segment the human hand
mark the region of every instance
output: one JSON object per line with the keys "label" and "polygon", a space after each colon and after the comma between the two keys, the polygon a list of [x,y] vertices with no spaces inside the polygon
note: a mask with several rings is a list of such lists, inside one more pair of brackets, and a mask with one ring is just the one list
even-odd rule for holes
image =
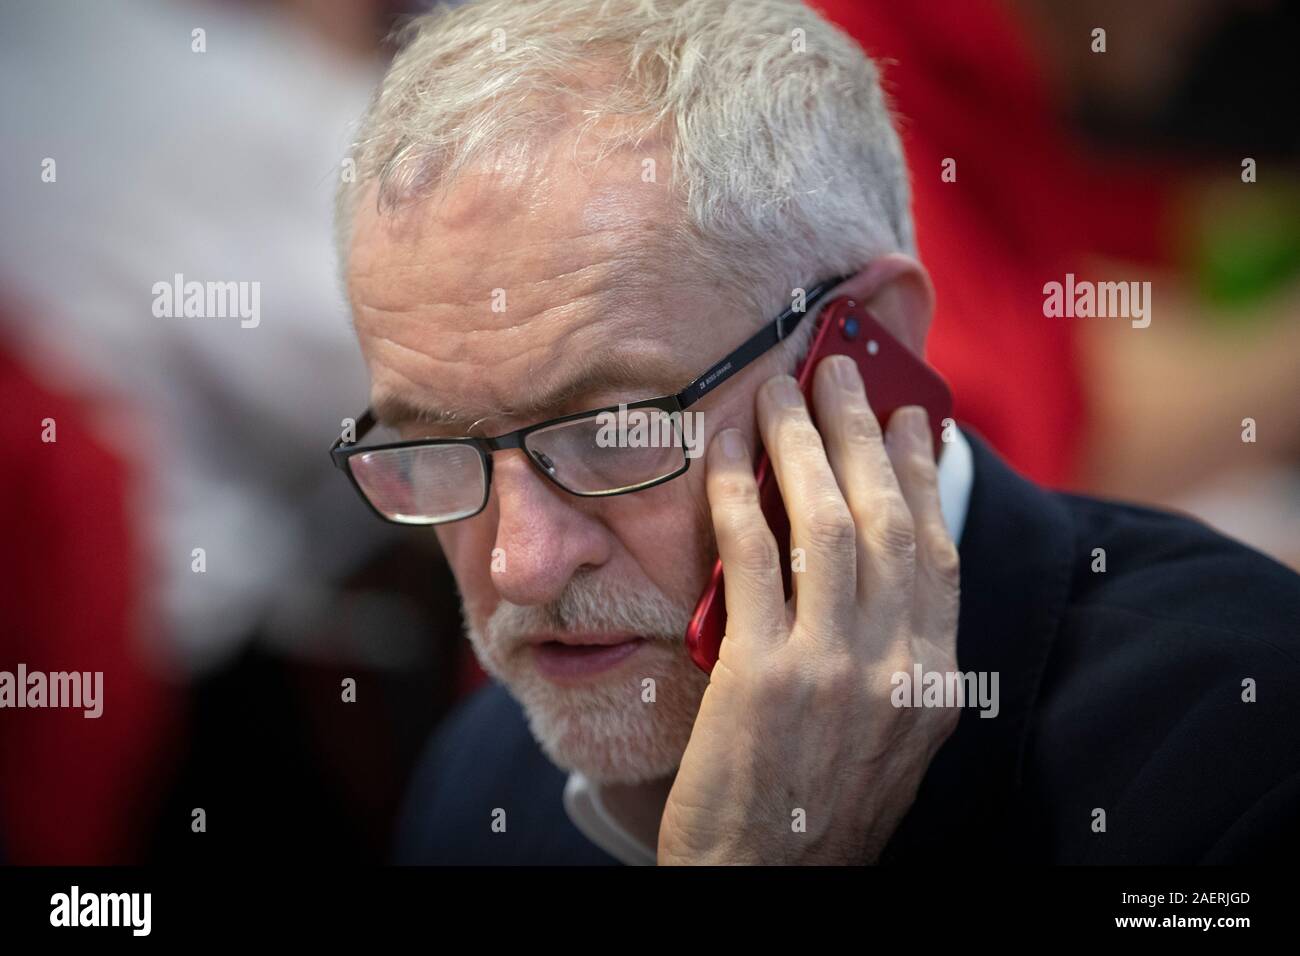
{"label": "human hand", "polygon": [[794,574],[794,598],[786,606],[776,541],[762,514],[753,467],[742,433],[732,428],[717,435],[709,448],[707,491],[726,582],[727,632],[660,823],[659,863],[874,863],[908,809],[935,752],[955,728],[961,708],[896,708],[891,702],[891,678],[896,672],[955,671],[959,581],[958,554],[942,518],[928,417],[920,407],[898,409],[883,437],[854,362],[835,355],[816,368],[813,392],[820,434],[793,377],[781,376],[766,382],[757,395],[757,420],[790,516],[792,547],[804,549],[807,569]]}

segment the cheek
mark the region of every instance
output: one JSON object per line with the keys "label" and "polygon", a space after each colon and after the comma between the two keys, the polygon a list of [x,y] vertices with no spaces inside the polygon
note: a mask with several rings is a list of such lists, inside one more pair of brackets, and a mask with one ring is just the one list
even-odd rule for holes
{"label": "cheek", "polygon": [[705,471],[693,464],[690,472],[660,488],[625,497],[625,503],[637,499],[635,507],[611,513],[611,527],[625,549],[648,579],[668,598],[686,607],[693,607],[705,585],[712,567],[713,539],[704,486]]}
{"label": "cheek", "polygon": [[491,524],[480,517],[437,528],[436,533],[441,547],[456,580],[462,599],[477,625],[481,626],[496,605],[497,597],[491,574],[492,549],[495,539]]}

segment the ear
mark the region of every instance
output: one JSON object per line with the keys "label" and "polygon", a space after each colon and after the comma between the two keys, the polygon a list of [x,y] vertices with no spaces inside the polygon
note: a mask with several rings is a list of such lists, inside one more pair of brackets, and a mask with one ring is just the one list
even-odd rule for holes
{"label": "ear", "polygon": [[832,291],[833,297],[849,296],[860,304],[916,354],[923,357],[926,336],[932,319],[934,307],[934,290],[927,271],[918,261],[902,253],[891,253],[874,259],[855,275]]}

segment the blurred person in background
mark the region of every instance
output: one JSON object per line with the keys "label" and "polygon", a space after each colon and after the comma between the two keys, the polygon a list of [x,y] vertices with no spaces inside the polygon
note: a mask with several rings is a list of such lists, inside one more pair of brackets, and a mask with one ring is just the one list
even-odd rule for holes
{"label": "blurred person in background", "polygon": [[953,385],[956,415],[981,433],[1024,474],[1052,486],[1067,486],[1077,473],[1082,436],[1086,433],[1086,396],[1073,327],[1041,320],[1042,278],[1077,269],[1089,244],[1086,222],[1088,170],[1054,102],[1019,18],[1004,0],[931,0],[919,3],[859,2],[855,0],[813,0],[811,4],[855,39],[881,64],[882,82],[897,120],[910,173],[918,250],[934,274],[936,310],[928,357]]}
{"label": "blurred person in background", "polygon": [[[1300,96],[1300,75],[1284,67],[1300,34],[1300,8],[1267,0],[1079,0],[933,0],[915,4],[817,0],[811,2],[879,58],[911,168],[918,246],[934,270],[937,306],[930,357],[956,387],[957,412],[1025,473],[1044,483],[1184,509],[1300,568],[1300,482],[1295,465],[1300,435],[1300,153],[1285,111],[1269,108]],[[1043,285],[1070,272],[1082,279],[1151,279],[1159,320],[1141,331],[1099,320],[1043,318]],[[1242,159],[1250,155],[1265,165],[1260,182],[1242,183]],[[1257,442],[1243,447],[1241,419],[1261,421]],[[1092,31],[1106,30],[1104,49]]]}
{"label": "blurred person in background", "polygon": [[[1104,321],[1073,320],[1088,391],[1089,418],[1075,488],[1186,510],[1300,569],[1300,134],[1289,107],[1300,95],[1300,73],[1291,64],[1300,35],[1300,6],[1275,0],[1089,0],[1065,5],[1043,0],[1015,0],[1061,112],[1077,131],[1080,152],[1097,172],[1085,193],[1094,210],[1085,274],[1095,278],[1140,278],[1152,282],[1153,322],[1140,331]],[[1093,30],[1106,28],[1106,51],[1094,50]]]}
{"label": "blurred person in background", "polygon": [[[0,551],[17,610],[0,644],[7,667],[105,671],[104,716],[28,711],[0,716],[0,840],[12,862],[102,862],[172,854],[191,834],[191,808],[204,806],[225,837],[183,852],[232,852],[285,825],[259,816],[326,782],[380,842],[385,825],[373,788],[396,790],[405,766],[393,748],[394,695],[370,682],[348,719],[339,718],[339,672],[363,679],[433,667],[429,595],[408,602],[392,581],[347,593],[339,585],[391,550],[391,537],[356,510],[320,467],[319,435],[338,429],[335,411],[364,386],[331,253],[330,210],[340,151],[382,65],[379,42],[401,8],[373,0],[327,3],[215,3],[133,0],[127,3],[57,2],[0,6],[0,156],[0,292],[6,444],[22,467],[5,470],[8,534]],[[159,307],[159,284],[235,282],[258,289],[258,315],[195,316]],[[266,764],[279,768],[278,799],[245,793],[240,781]],[[371,759],[370,773],[356,774],[354,750]],[[42,442],[45,419],[56,421],[58,441]],[[423,728],[432,686],[421,677]],[[425,570],[419,586],[438,588]]]}

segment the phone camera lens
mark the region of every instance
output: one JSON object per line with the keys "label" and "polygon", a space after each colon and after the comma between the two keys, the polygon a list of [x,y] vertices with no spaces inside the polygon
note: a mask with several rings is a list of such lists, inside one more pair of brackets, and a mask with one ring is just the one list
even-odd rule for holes
{"label": "phone camera lens", "polygon": [[856,339],[859,329],[858,319],[849,317],[843,320],[842,331],[845,338],[851,340]]}

